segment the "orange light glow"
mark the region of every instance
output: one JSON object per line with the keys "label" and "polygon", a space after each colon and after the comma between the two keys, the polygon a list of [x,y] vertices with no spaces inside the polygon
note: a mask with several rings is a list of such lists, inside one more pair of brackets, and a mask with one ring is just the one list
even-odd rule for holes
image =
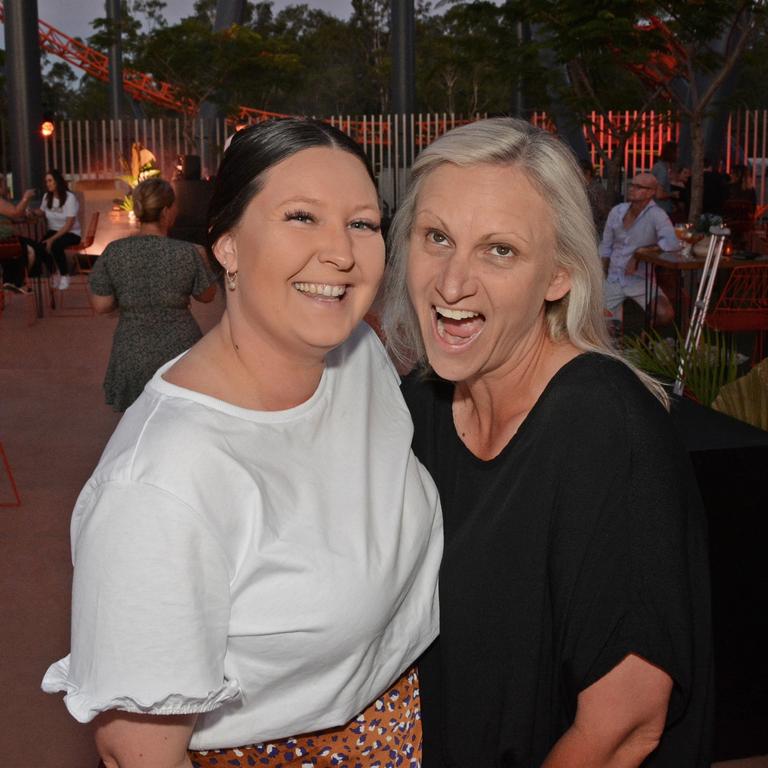
{"label": "orange light glow", "polygon": [[44,121],[41,125],[40,131],[42,136],[45,138],[47,138],[53,135],[55,131],[55,126],[53,122],[48,121]]}

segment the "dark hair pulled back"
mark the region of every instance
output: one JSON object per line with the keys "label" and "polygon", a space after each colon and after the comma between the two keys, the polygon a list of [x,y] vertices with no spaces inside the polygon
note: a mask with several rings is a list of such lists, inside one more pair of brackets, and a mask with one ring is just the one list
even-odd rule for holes
{"label": "dark hair pulled back", "polygon": [[211,249],[217,240],[236,226],[253,197],[262,189],[265,173],[278,163],[303,150],[317,147],[334,148],[348,152],[359,159],[375,186],[375,177],[367,157],[362,149],[355,141],[338,129],[326,123],[314,120],[293,118],[271,120],[256,124],[236,133],[225,153],[217,174],[207,216],[208,245]]}

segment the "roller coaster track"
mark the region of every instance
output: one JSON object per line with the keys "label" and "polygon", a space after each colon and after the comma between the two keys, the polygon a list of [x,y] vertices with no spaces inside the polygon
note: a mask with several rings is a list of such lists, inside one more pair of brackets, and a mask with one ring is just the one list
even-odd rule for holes
{"label": "roller coaster track", "polygon": [[[104,82],[109,82],[109,61],[107,55],[64,33],[43,20],[38,19],[40,49],[58,57],[88,74]],[[124,67],[123,72],[123,89],[130,97],[191,116],[197,114],[199,105],[181,94],[176,86],[157,79],[152,75]],[[362,145],[392,146],[392,134],[396,129],[391,119],[374,119],[354,120],[348,118],[327,121],[334,123]],[[470,121],[443,116],[442,120],[412,121],[410,129],[416,146],[424,146],[439,134],[453,127]],[[290,115],[272,112],[252,107],[240,106],[232,123],[253,123],[276,117],[289,117]],[[4,6],[0,0],[0,23],[5,23]]]}
{"label": "roller coaster track", "polygon": [[[38,22],[40,48],[47,53],[54,55],[79,68],[89,75],[105,82],[109,82],[109,63],[107,55],[64,33],[40,18]],[[123,68],[123,88],[130,97],[189,115],[197,113],[197,105],[191,100],[181,95],[176,87],[169,83],[157,79],[150,74],[142,73],[129,68]],[[243,106],[237,118],[254,122],[276,116],[278,114]],[[4,23],[4,6],[0,2],[0,22]]]}

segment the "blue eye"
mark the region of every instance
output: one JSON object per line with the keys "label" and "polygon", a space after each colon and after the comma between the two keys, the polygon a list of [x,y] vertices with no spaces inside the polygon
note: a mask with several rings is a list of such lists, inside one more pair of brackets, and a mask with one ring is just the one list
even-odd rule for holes
{"label": "blue eye", "polygon": [[296,210],[285,213],[285,221],[298,221],[304,223],[312,222],[316,221],[314,215],[304,210]]}

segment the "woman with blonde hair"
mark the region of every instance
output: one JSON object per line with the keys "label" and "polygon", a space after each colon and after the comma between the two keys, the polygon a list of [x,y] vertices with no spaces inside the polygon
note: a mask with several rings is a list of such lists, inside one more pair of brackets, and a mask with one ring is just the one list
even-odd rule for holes
{"label": "woman with blonde hair", "polygon": [[169,182],[154,177],[138,184],[132,194],[134,211],[140,223],[139,234],[111,242],[96,262],[90,278],[91,302],[96,313],[107,313],[117,309],[120,313],[103,387],[107,404],[122,412],[134,402],[154,373],[161,365],[191,347],[202,336],[201,331],[189,308],[190,297],[201,302],[212,302],[216,289],[215,279],[203,255],[195,245],[166,237],[176,215],[175,194]]}
{"label": "woman with blonde hair", "polygon": [[444,513],[445,551],[440,576],[440,638],[420,662],[425,741],[424,768],[511,766],[708,766],[711,701],[711,655],[705,521],[689,461],[670,424],[662,387],[627,364],[611,347],[603,319],[602,274],[588,199],[577,162],[559,138],[516,119],[492,119],[453,129],[424,150],[413,165],[410,188],[392,224],[390,270],[384,297],[384,329],[393,352],[405,360],[415,355],[421,366],[403,385],[415,426],[414,450],[438,484]]}

